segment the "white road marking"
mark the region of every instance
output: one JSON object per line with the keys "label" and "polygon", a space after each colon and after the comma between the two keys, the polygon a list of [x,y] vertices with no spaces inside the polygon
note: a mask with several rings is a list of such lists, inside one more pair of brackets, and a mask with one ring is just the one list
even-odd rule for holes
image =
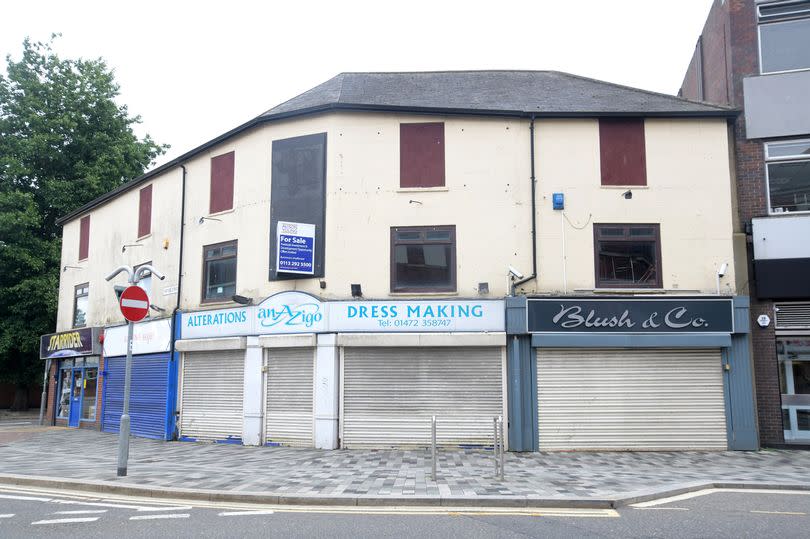
{"label": "white road marking", "polygon": [[58,511],[53,514],[62,514],[66,515],[75,514],[100,514],[108,512],[105,508],[104,510],[84,510],[62,511]]}
{"label": "white road marking", "polygon": [[155,510],[175,510],[177,507],[161,508],[154,508],[147,506],[112,503],[96,502],[89,502],[69,500],[63,500],[55,499],[53,500],[49,500],[55,503],[64,504],[89,506],[104,507],[140,510],[148,511]]}
{"label": "white road marking", "polygon": [[11,518],[15,516],[15,514],[0,514],[0,519],[7,518]]}
{"label": "white road marking", "polygon": [[32,525],[58,524],[73,523],[92,522],[97,521],[100,517],[86,517],[84,518],[68,518],[62,519],[44,520],[33,522]]}
{"label": "white road marking", "polygon": [[164,507],[142,507],[136,510],[142,512],[173,511],[179,511],[193,509],[193,506],[168,506]]}
{"label": "white road marking", "polygon": [[633,507],[634,509],[641,510],[670,510],[689,511],[689,509],[687,508],[669,507]]}
{"label": "white road marking", "polygon": [[790,515],[803,516],[807,514],[808,513],[800,512],[792,512],[772,511],[768,511],[752,510],[749,512],[754,513],[767,514]]}
{"label": "white road marking", "polygon": [[798,495],[810,495],[810,491],[789,490],[769,489],[754,489],[732,488],[725,489],[719,488],[710,488],[673,496],[629,505],[635,508],[644,508],[671,503],[676,501],[680,501],[715,493],[742,493],[765,494]]}
{"label": "white road marking", "polygon": [[147,515],[133,516],[128,520],[141,520],[162,519],[166,519],[189,518],[190,514],[186,513],[184,514],[167,514]]}
{"label": "white road marking", "polygon": [[5,499],[9,499],[29,501],[40,501],[47,502],[52,500],[49,498],[34,497],[28,496],[6,495],[0,494],[0,498]]}
{"label": "white road marking", "polygon": [[263,511],[242,511],[222,512],[217,515],[220,516],[241,516],[262,515],[267,515],[274,514],[274,511],[270,510]]}

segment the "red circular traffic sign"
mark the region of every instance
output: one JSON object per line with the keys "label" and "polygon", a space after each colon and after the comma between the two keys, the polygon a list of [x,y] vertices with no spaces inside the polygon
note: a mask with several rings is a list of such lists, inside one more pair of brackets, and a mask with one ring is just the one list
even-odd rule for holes
{"label": "red circular traffic sign", "polygon": [[120,309],[125,318],[129,321],[134,322],[138,322],[147,316],[149,309],[149,300],[145,290],[138,286],[133,285],[126,288],[121,295],[120,302]]}

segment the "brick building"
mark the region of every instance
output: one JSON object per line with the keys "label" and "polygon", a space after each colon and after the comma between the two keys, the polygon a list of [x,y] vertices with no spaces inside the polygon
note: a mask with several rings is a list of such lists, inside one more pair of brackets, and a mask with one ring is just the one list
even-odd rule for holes
{"label": "brick building", "polygon": [[738,0],[715,0],[708,16],[680,90],[682,97],[741,108],[732,133],[734,139],[738,220],[735,226],[740,239],[744,238],[750,279],[747,285],[751,294],[752,346],[754,357],[760,440],[763,445],[810,442],[810,271],[810,100],[810,1]]}

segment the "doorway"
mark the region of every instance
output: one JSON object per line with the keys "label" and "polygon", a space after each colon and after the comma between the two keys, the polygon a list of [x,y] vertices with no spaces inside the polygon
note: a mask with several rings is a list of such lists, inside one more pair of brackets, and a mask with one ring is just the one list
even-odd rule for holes
{"label": "doorway", "polygon": [[98,373],[98,366],[77,366],[70,362],[65,361],[60,367],[57,415],[57,419],[66,420],[69,427],[78,428],[82,422],[94,422],[96,417],[96,404]]}
{"label": "doorway", "polygon": [[777,337],[777,354],[779,362],[780,386],[781,390],[783,427],[786,442],[807,442],[810,438],[810,337]]}

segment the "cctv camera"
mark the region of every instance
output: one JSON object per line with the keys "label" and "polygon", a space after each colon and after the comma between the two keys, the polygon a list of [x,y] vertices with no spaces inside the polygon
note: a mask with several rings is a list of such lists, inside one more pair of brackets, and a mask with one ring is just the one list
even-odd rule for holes
{"label": "cctv camera", "polygon": [[720,267],[717,273],[719,277],[724,277],[728,268],[728,264],[727,263],[723,263]]}
{"label": "cctv camera", "polygon": [[631,190],[627,190],[621,195],[626,199],[632,199],[632,197],[633,195]]}
{"label": "cctv camera", "polygon": [[513,267],[509,265],[509,273],[513,278],[517,279],[521,279],[525,276],[523,274]]}

